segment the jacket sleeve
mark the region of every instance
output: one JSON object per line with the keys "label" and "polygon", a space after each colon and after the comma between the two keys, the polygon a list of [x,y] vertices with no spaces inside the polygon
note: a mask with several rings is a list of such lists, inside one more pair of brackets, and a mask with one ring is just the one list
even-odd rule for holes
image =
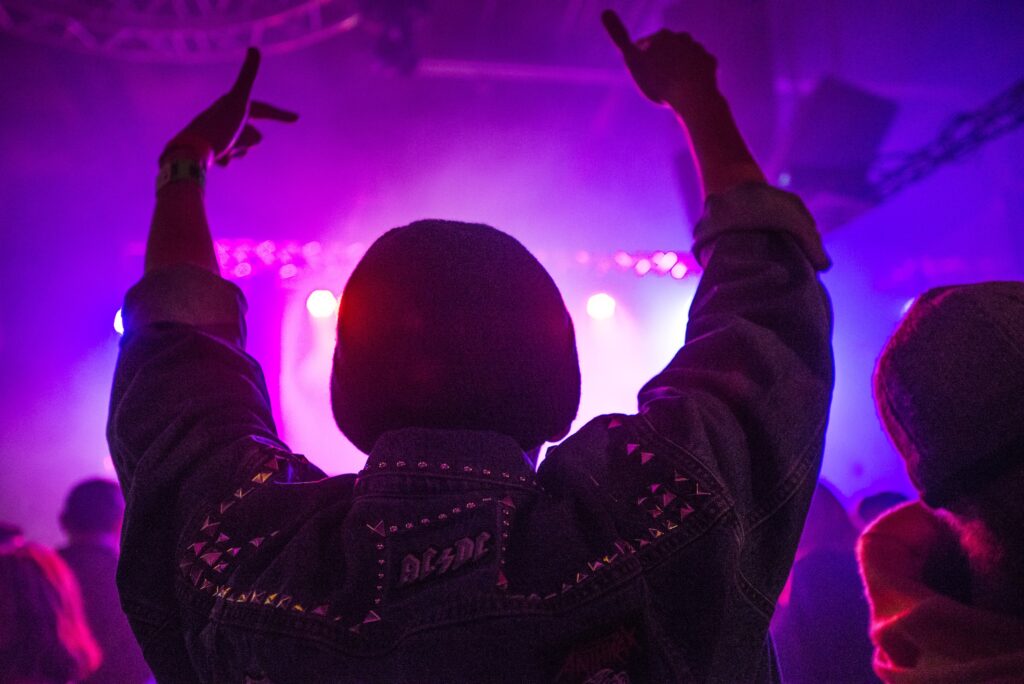
{"label": "jacket sleeve", "polygon": [[279,479],[309,480],[324,476],[301,457],[293,456],[277,436],[262,372],[258,363],[243,351],[245,302],[239,288],[206,271],[189,265],[152,271],[127,293],[123,310],[125,330],[115,373],[107,430],[108,444],[127,501],[118,582],[122,603],[151,668],[160,680],[183,681],[190,680],[181,620],[187,618],[178,608],[174,590],[180,577],[174,562],[187,530],[202,524],[195,519],[257,470],[268,449],[283,455],[289,471]]}
{"label": "jacket sleeve", "polygon": [[711,198],[695,231],[695,251],[705,270],[690,309],[685,343],[665,369],[646,384],[639,394],[640,415],[661,435],[708,467],[720,483],[747,528],[753,528],[777,510],[809,473],[818,473],[834,375],[831,345],[832,319],[829,300],[817,273],[830,265],[811,217],[797,196],[760,184],[747,184]]}
{"label": "jacket sleeve", "polygon": [[126,496],[130,498],[134,489],[158,478],[175,480],[182,496],[202,496],[204,490],[217,488],[216,480],[230,476],[231,463],[215,463],[229,444],[251,437],[286,450],[278,439],[262,372],[258,363],[244,352],[246,302],[239,288],[204,269],[185,265],[151,272],[127,293],[123,309],[124,333],[114,379],[108,425],[108,438],[111,454]]}
{"label": "jacket sleeve", "polygon": [[709,199],[705,214],[695,230],[695,251],[705,269],[690,309],[685,343],[665,369],[644,386],[639,394],[640,419],[687,460],[700,464],[710,487],[734,518],[739,555],[737,569],[744,582],[752,586],[756,602],[768,615],[789,569],[820,467],[834,378],[831,344],[832,322],[830,302],[817,274],[830,265],[810,215],[796,196],[761,184],[748,184]]}

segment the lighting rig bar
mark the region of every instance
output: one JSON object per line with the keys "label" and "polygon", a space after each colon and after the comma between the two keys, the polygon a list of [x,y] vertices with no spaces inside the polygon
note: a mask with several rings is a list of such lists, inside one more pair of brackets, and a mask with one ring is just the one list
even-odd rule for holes
{"label": "lighting rig bar", "polygon": [[985,144],[1014,130],[1024,123],[1024,78],[978,109],[958,115],[947,124],[933,141],[921,148],[907,155],[893,167],[878,170],[871,185],[877,202],[881,202],[946,165],[962,158],[981,148]]}
{"label": "lighting rig bar", "polygon": [[205,62],[237,58],[248,46],[258,46],[271,53],[289,51],[353,29],[360,22],[354,0],[0,0],[0,30],[50,45],[140,61]]}

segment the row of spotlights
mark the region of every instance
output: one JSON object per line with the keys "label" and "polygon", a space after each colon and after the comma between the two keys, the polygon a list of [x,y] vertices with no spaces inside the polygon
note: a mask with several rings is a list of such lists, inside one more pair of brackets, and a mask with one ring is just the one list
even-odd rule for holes
{"label": "row of spotlights", "polygon": [[[338,313],[340,301],[330,290],[318,289],[313,291],[306,298],[306,309],[313,318],[324,319],[333,317]],[[586,309],[589,316],[596,320],[607,320],[614,316],[617,304],[615,299],[607,293],[601,292],[588,297]],[[114,330],[121,336],[124,332],[122,310],[118,309],[115,315],[113,323]]]}

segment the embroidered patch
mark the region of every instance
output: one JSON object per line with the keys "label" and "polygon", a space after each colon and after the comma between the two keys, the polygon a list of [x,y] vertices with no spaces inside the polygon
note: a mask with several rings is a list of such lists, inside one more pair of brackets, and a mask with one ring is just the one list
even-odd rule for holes
{"label": "embroidered patch", "polygon": [[[492,590],[502,584],[501,566],[504,550],[502,504],[494,499],[466,502],[462,505],[445,509],[444,518],[434,511],[420,511],[411,526],[399,524],[394,532],[389,531],[382,544],[380,560],[384,577],[378,577],[382,599],[387,596],[400,600],[429,600],[434,588],[446,594],[449,582],[456,581],[476,590]],[[368,525],[371,539],[376,535]],[[419,523],[421,516],[428,524]]]}
{"label": "embroidered patch", "polygon": [[639,639],[637,627],[621,625],[615,629],[601,633],[596,637],[570,647],[555,678],[555,682],[569,684],[627,684],[632,681],[629,672],[638,673],[643,668],[639,662],[642,649]]}
{"label": "embroidered patch", "polygon": [[468,563],[473,563],[483,558],[491,549],[492,534],[486,531],[482,531],[472,537],[462,537],[440,550],[434,546],[430,546],[421,552],[405,554],[401,562],[401,570],[397,582],[398,588],[426,580],[432,576],[440,576],[460,568]]}

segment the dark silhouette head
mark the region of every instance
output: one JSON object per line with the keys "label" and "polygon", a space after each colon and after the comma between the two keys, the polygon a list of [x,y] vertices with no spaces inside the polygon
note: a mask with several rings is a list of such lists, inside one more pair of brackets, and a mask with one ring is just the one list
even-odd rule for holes
{"label": "dark silhouette head", "polygon": [[907,501],[907,497],[899,492],[891,491],[883,491],[865,497],[858,503],[857,510],[858,517],[865,526],[872,522],[885,512],[903,502]]}
{"label": "dark silhouette head", "polygon": [[389,231],[374,243],[354,270],[342,296],[331,390],[334,418],[345,435],[361,450],[368,453],[381,433],[408,427],[485,430],[512,436],[526,452],[565,433],[577,412],[580,394],[580,376],[573,325],[556,285],[540,263],[515,239],[486,225],[427,219]]}
{"label": "dark silhouette head", "polygon": [[101,478],[83,480],[73,487],[66,498],[60,520],[62,527],[70,534],[103,534],[118,533],[121,527],[125,505],[119,486],[115,481]]}
{"label": "dark silhouette head", "polygon": [[2,521],[0,521],[0,551],[20,545],[24,542],[23,535],[23,531],[19,526]]}

